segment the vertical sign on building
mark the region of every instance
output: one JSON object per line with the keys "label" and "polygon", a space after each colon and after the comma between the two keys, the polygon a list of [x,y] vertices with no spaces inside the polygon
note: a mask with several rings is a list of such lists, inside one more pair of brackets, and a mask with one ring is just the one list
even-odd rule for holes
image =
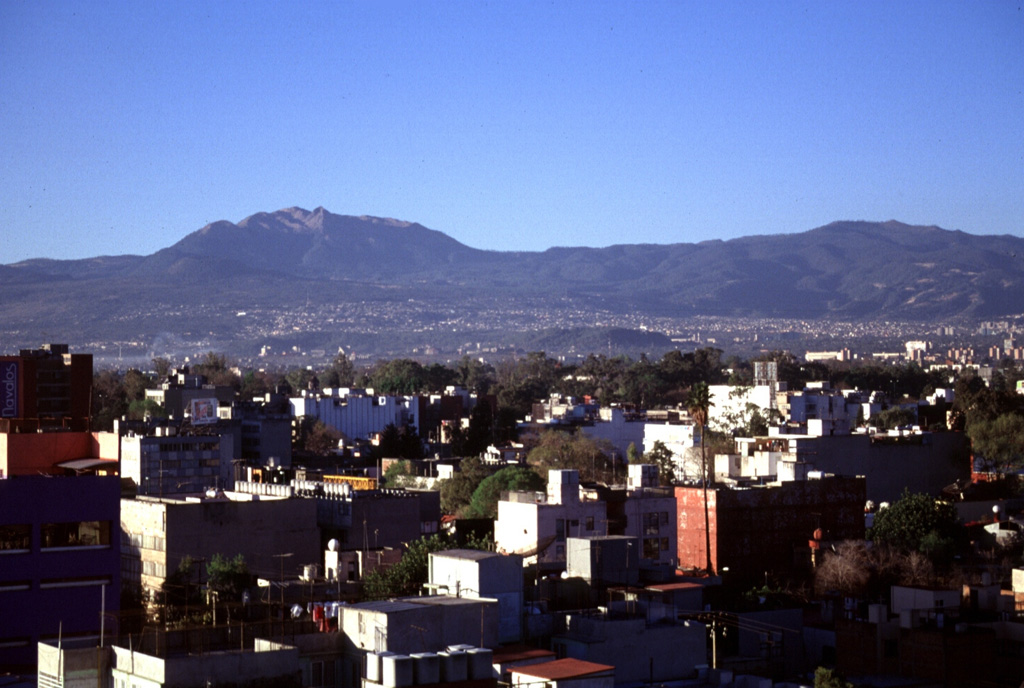
{"label": "vertical sign on building", "polygon": [[19,418],[19,379],[20,361],[0,361],[0,418]]}
{"label": "vertical sign on building", "polygon": [[0,418],[18,418],[17,390],[17,379],[21,362],[16,360],[0,360]]}

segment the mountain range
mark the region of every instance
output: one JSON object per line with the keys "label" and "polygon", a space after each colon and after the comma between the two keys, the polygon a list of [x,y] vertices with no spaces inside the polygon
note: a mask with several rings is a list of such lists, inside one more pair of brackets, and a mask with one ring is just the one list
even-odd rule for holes
{"label": "mountain range", "polygon": [[[800,233],[674,244],[621,244],[603,248],[561,247],[539,252],[498,252],[471,248],[438,231],[411,222],[333,214],[321,207],[311,211],[295,207],[251,216],[237,223],[217,221],[191,233],[173,245],[147,256],[107,256],[78,260],[36,259],[0,266],[0,327],[4,336],[86,339],[151,338],[166,332],[191,332],[222,339],[252,336],[252,323],[239,327],[240,311],[282,314],[334,309],[338,330],[371,328],[375,308],[392,328],[401,328],[401,313],[417,313],[409,328],[447,327],[456,312],[456,330],[469,314],[511,312],[528,303],[530,308],[577,314],[574,325],[587,325],[589,314],[627,314],[680,319],[697,315],[811,319],[941,321],[991,318],[1024,312],[1024,239],[1013,236],[985,236],[897,222],[841,221]],[[344,322],[347,311],[363,313],[358,324]],[[302,329],[302,322],[281,327]]]}

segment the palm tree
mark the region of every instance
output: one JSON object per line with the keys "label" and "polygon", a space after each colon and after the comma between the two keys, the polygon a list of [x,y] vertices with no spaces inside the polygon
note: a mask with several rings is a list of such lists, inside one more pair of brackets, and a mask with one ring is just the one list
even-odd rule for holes
{"label": "palm tree", "polygon": [[687,401],[688,411],[695,422],[700,428],[700,441],[703,493],[705,528],[706,570],[709,575],[714,575],[714,570],[711,557],[711,544],[709,524],[708,492],[709,474],[706,453],[706,428],[711,401],[711,395],[707,383],[702,381],[697,383],[691,387]]}

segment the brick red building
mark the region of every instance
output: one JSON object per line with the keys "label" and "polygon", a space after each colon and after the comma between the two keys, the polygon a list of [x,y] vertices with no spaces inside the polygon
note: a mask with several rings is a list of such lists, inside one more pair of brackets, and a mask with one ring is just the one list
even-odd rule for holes
{"label": "brick red building", "polygon": [[[820,479],[742,488],[709,487],[707,492],[712,564],[718,574],[728,567],[727,578],[730,582],[764,582],[765,577],[789,577],[809,570],[811,565],[809,542],[817,529],[821,529],[826,540],[862,539],[865,533],[864,512],[866,485],[864,478],[827,477]],[[705,546],[704,490],[700,487],[677,486],[675,490],[677,509],[679,567],[685,569],[703,569],[706,563]]]}
{"label": "brick red building", "polygon": [[49,344],[35,350],[21,350],[18,356],[0,356],[0,432],[35,432],[39,430],[61,429],[83,432],[90,429],[93,364],[92,354],[70,354],[66,344]]}

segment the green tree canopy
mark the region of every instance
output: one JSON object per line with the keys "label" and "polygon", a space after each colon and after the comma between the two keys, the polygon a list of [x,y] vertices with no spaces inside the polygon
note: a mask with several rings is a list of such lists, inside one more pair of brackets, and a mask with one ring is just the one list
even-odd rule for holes
{"label": "green tree canopy", "polygon": [[162,383],[167,377],[172,366],[172,364],[170,360],[164,357],[154,357],[151,360],[157,381]]}
{"label": "green tree canopy", "polygon": [[473,494],[469,504],[461,515],[466,518],[480,518],[493,519],[497,517],[497,505],[502,492],[513,491],[532,491],[543,490],[546,486],[546,480],[533,469],[522,466],[511,466],[501,469],[481,482]]}
{"label": "green tree canopy", "polygon": [[207,584],[210,590],[216,591],[222,595],[224,600],[239,600],[244,591],[252,582],[252,576],[242,554],[238,554],[230,559],[220,554],[214,554],[207,564]]}
{"label": "green tree canopy", "polygon": [[455,365],[455,384],[478,394],[487,394],[494,381],[495,371],[493,367],[465,354]]}
{"label": "green tree canopy", "polygon": [[544,352],[531,352],[521,359],[507,359],[500,362],[496,369],[496,381],[495,388],[499,407],[513,409],[518,417],[522,417],[529,413],[535,401],[548,396],[559,378],[559,365],[557,361],[546,356]]}
{"label": "green tree canopy", "polygon": [[674,455],[661,440],[656,440],[653,444],[650,450],[643,455],[643,462],[658,466],[658,471],[659,483],[664,486],[672,485],[676,482],[675,465]]}
{"label": "green tree canopy", "polygon": [[241,376],[239,398],[244,401],[249,401],[258,397],[265,397],[266,394],[273,392],[283,382],[285,382],[284,378],[279,375],[273,374],[266,371],[256,370],[248,370]]}
{"label": "green tree canopy", "polygon": [[815,672],[814,681],[814,688],[853,688],[853,684],[846,681],[844,677],[835,670],[823,667],[818,667]]}
{"label": "green tree canopy", "polygon": [[120,418],[126,414],[128,409],[128,398],[120,376],[115,370],[103,370],[93,375],[92,394],[92,429],[98,431],[111,431],[113,427],[113,421]]}
{"label": "green tree canopy", "polygon": [[931,556],[939,556],[952,547],[960,533],[956,509],[950,502],[939,500],[922,493],[911,493],[905,490],[901,498],[887,508],[881,509],[874,516],[873,526],[867,531],[867,538],[880,545],[886,545],[902,551],[920,551]]}
{"label": "green tree canopy", "polygon": [[314,372],[307,368],[296,367],[289,369],[285,376],[285,379],[294,394],[300,394],[305,390],[309,389],[311,381],[316,377]]}
{"label": "green tree canopy", "polygon": [[140,401],[145,399],[145,391],[154,387],[154,380],[137,369],[132,368],[126,371],[123,378],[123,383],[126,396],[129,401]]}
{"label": "green tree canopy", "polygon": [[383,394],[392,394],[411,395],[426,391],[434,391],[428,389],[428,379],[427,372],[420,363],[411,359],[404,358],[378,362],[373,370],[369,372],[367,383],[377,392]]}
{"label": "green tree canopy", "polygon": [[456,432],[453,437],[452,446],[452,453],[457,456],[478,456],[484,453],[489,445],[494,441],[494,415],[490,404],[486,400],[480,399],[470,412],[469,425],[465,432]]}
{"label": "green tree canopy", "polygon": [[1011,412],[1002,414],[990,419],[982,418],[970,423],[967,427],[967,434],[971,441],[972,450],[976,457],[982,458],[992,467],[998,469],[1024,467],[1024,414]]}
{"label": "green tree canopy", "polygon": [[353,385],[355,378],[355,372],[353,364],[344,353],[338,353],[330,364],[323,372],[321,383],[322,387],[329,388],[349,387]]}
{"label": "green tree canopy", "polygon": [[126,414],[127,418],[134,420],[142,420],[147,417],[158,418],[167,418],[166,409],[153,399],[148,398],[140,400],[134,400],[129,403]]}
{"label": "green tree canopy", "polygon": [[400,486],[404,484],[404,480],[409,477],[414,475],[413,466],[410,460],[398,460],[391,463],[384,472],[383,479],[383,484],[389,486]]}
{"label": "green tree canopy", "polygon": [[441,505],[442,512],[446,514],[456,514],[469,504],[476,489],[483,480],[495,471],[486,465],[477,457],[464,458],[460,463],[459,469],[453,477],[442,481],[440,489]]}
{"label": "green tree canopy", "polygon": [[192,365],[191,369],[194,374],[202,375],[206,377],[209,384],[231,386],[236,390],[240,389],[241,383],[239,375],[234,371],[225,354],[208,351],[200,361]]}
{"label": "green tree canopy", "polygon": [[529,464],[545,475],[548,470],[557,469],[576,469],[582,482],[612,482],[614,477],[611,457],[612,447],[605,441],[594,440],[580,433],[569,433],[557,430],[546,430],[541,436],[539,442],[529,453],[527,459]]}
{"label": "green tree canopy", "polygon": [[333,428],[329,427],[321,421],[304,415],[298,424],[295,441],[295,447],[318,456],[329,456],[336,452],[342,434]]}
{"label": "green tree canopy", "polygon": [[164,605],[169,618],[176,618],[182,615],[182,609],[187,606],[198,606],[201,602],[200,588],[197,579],[197,566],[195,560],[190,556],[185,556],[180,561],[178,566],[165,580],[161,587],[161,595],[157,598],[158,602]]}
{"label": "green tree canopy", "polygon": [[[406,544],[406,551],[399,562],[388,568],[375,570],[364,578],[362,591],[364,600],[375,600],[420,594],[423,585],[428,579],[428,571],[429,557],[431,553],[453,548],[458,546],[454,540],[443,534],[428,535]],[[463,547],[486,549],[489,543],[470,542]]]}
{"label": "green tree canopy", "polygon": [[913,411],[909,409],[900,407],[891,407],[875,415],[870,418],[870,423],[875,426],[883,430],[890,430],[900,427],[914,424],[917,420],[917,414]]}
{"label": "green tree canopy", "polygon": [[437,363],[433,363],[423,368],[424,379],[425,381],[423,391],[434,393],[441,393],[449,386],[456,384],[459,377],[457,371],[452,368]]}
{"label": "green tree canopy", "polygon": [[393,458],[416,459],[422,458],[424,454],[423,443],[414,427],[407,425],[399,427],[392,423],[387,425],[381,433],[378,446],[374,448],[374,453],[381,458]]}

